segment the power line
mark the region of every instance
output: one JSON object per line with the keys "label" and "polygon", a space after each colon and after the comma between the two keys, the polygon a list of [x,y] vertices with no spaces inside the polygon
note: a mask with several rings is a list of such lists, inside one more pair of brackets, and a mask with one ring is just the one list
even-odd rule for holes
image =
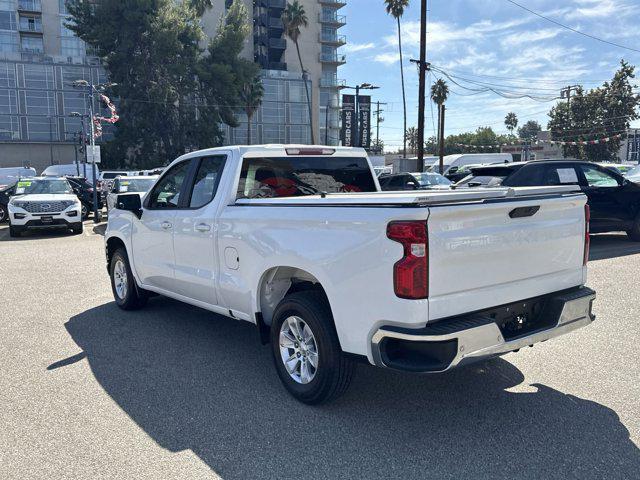
{"label": "power line", "polygon": [[581,31],[571,27],[558,21],[532,10],[525,6],[520,4],[513,0],[505,0],[510,3],[530,13],[556,25],[580,35],[587,37],[600,42],[631,51],[635,52],[640,53],[640,50],[627,46],[606,40],[587,33]]}

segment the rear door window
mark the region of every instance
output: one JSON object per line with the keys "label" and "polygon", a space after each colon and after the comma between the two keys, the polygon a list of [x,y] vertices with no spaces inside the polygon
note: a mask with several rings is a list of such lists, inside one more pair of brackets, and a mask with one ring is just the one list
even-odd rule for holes
{"label": "rear door window", "polygon": [[290,197],[316,195],[322,193],[369,192],[375,192],[376,188],[373,176],[366,158],[326,157],[295,157],[278,157],[244,158],[237,194],[237,198],[267,198]]}
{"label": "rear door window", "polygon": [[578,175],[576,170],[573,166],[561,165],[556,166],[547,166],[546,171],[545,185],[579,185],[579,180]]}

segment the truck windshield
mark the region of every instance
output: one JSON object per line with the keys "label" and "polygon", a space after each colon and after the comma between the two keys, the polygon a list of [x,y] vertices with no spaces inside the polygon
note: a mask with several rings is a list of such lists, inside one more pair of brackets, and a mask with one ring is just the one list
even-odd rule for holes
{"label": "truck windshield", "polygon": [[290,157],[268,158],[244,158],[238,190],[237,198],[265,198],[288,197],[316,195],[320,193],[371,192],[377,191],[372,173],[366,158],[351,158],[327,156],[328,157]]}
{"label": "truck windshield", "polygon": [[16,195],[45,194],[71,194],[72,190],[70,185],[66,179],[53,179],[49,180],[39,179],[30,179],[28,180],[22,180],[18,182],[16,190]]}

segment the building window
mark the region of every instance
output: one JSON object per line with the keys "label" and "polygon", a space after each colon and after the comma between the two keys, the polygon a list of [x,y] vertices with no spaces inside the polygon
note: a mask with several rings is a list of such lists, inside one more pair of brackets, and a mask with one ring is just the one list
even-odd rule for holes
{"label": "building window", "polygon": [[309,124],[309,117],[308,108],[306,104],[302,103],[292,103],[288,105],[288,122],[292,124]]}
{"label": "building window", "polygon": [[18,114],[17,101],[17,94],[15,90],[0,88],[0,115],[14,114]]}
{"label": "building window", "polygon": [[293,82],[288,82],[289,86],[289,102],[306,102],[306,93],[304,83],[300,82],[292,81]]}
{"label": "building window", "polygon": [[18,52],[19,48],[18,34],[11,32],[0,31],[0,52]]}
{"label": "building window", "polygon": [[263,135],[262,139],[263,143],[286,143],[285,134],[285,129],[284,125],[268,125],[264,124],[262,128]]}
{"label": "building window", "polygon": [[62,66],[63,88],[66,89],[74,89],[72,83],[77,80],[86,80],[87,82],[91,82],[91,72],[89,68],[66,66]]}
{"label": "building window", "polygon": [[31,89],[50,90],[54,88],[54,74],[52,66],[33,64],[24,64],[24,70],[25,88]]}
{"label": "building window", "polygon": [[56,119],[52,117],[51,118],[41,117],[27,117],[27,122],[28,136],[29,140],[38,141],[45,141],[58,140],[57,123]]}
{"label": "building window", "polygon": [[16,88],[16,79],[15,64],[11,63],[4,63],[0,62],[0,87]]}
{"label": "building window", "polygon": [[20,140],[19,122],[17,116],[0,115],[0,140]]}
{"label": "building window", "polygon": [[280,103],[270,102],[263,102],[261,108],[262,118],[262,122],[266,124],[285,124],[285,113],[284,104]]}
{"label": "building window", "polygon": [[305,144],[309,143],[309,133],[310,128],[308,126],[298,125],[287,126],[288,133],[288,137],[287,143],[298,144]]}
{"label": "building window", "polygon": [[41,37],[29,36],[24,36],[21,38],[22,50],[29,53],[44,53],[43,39]]}
{"label": "building window", "polygon": [[67,0],[59,0],[59,13],[63,15],[69,14],[68,13],[66,3]]}
{"label": "building window", "polygon": [[55,93],[48,91],[25,91],[26,113],[29,115],[39,115],[44,116],[56,114]]}
{"label": "building window", "polygon": [[87,102],[83,93],[79,92],[63,92],[63,111],[65,116],[69,115],[74,112],[78,112],[84,114],[88,114]]}
{"label": "building window", "polygon": [[16,31],[17,29],[16,15],[15,11],[6,11],[0,8],[0,30],[5,30]]}
{"label": "building window", "polygon": [[75,37],[62,37],[61,40],[61,53],[63,56],[78,57],[82,57],[86,56],[87,52],[85,43],[81,40]]}
{"label": "building window", "polygon": [[262,79],[264,90],[264,95],[263,100],[266,102],[284,102],[286,99],[286,92],[285,94],[286,83],[278,80]]}

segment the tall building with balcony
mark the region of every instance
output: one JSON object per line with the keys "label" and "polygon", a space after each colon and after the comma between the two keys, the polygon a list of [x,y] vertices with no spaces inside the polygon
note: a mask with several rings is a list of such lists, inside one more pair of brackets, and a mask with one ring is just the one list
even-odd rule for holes
{"label": "tall building with balcony", "polygon": [[[316,143],[337,145],[339,141],[339,91],[344,82],[338,79],[338,67],[346,62],[346,58],[339,49],[346,44],[346,38],[338,32],[346,23],[346,18],[338,13],[346,4],[346,0],[300,0],[308,19],[308,27],[302,27],[298,43],[305,75],[301,68],[295,44],[285,36],[282,15],[287,4],[287,0],[243,0],[252,18],[254,34],[248,39],[243,52],[244,57],[252,59],[261,66],[265,93],[262,105],[252,119],[252,143],[311,143],[311,127],[315,134]],[[213,35],[218,25],[220,17],[231,4],[231,0],[218,3],[205,15],[203,22],[206,34]],[[227,128],[226,142],[230,144],[247,143],[247,118],[240,114],[241,124],[238,128]],[[305,80],[309,88],[312,106],[311,125],[305,86]]]}
{"label": "tall building with balcony", "polygon": [[80,119],[68,116],[73,112],[88,113],[88,106],[84,93],[74,89],[71,84],[74,80],[83,79],[98,83],[106,81],[106,74],[100,63],[83,42],[64,26],[68,20],[64,0],[0,0],[0,167],[30,165],[40,171],[50,164],[69,163],[75,160],[77,139],[81,128]]}
{"label": "tall building with balcony", "polygon": [[[49,165],[74,162],[77,152],[77,141],[81,126],[80,119],[69,115],[74,112],[89,113],[85,94],[73,88],[72,81],[80,79],[101,83],[107,81],[106,73],[90,49],[65,26],[69,19],[64,0],[0,0],[0,167],[32,165],[39,172]],[[336,71],[346,60],[339,50],[347,41],[338,31],[347,23],[339,12],[346,0],[301,0],[310,23],[301,29],[299,47],[305,74],[301,69],[295,45],[284,33],[282,14],[287,4],[287,0],[243,0],[251,16],[253,31],[244,48],[243,55],[261,65],[265,92],[262,105],[252,120],[252,143],[310,143],[312,129],[317,143],[337,144],[339,140],[339,91],[341,84]],[[230,0],[215,3],[202,20],[207,35],[214,36],[220,17],[230,5]],[[226,129],[226,142],[230,144],[247,143],[247,118],[240,112],[240,127]],[[305,89],[305,81],[309,88],[312,106],[311,123]],[[108,140],[112,134],[108,125],[102,140]]]}

